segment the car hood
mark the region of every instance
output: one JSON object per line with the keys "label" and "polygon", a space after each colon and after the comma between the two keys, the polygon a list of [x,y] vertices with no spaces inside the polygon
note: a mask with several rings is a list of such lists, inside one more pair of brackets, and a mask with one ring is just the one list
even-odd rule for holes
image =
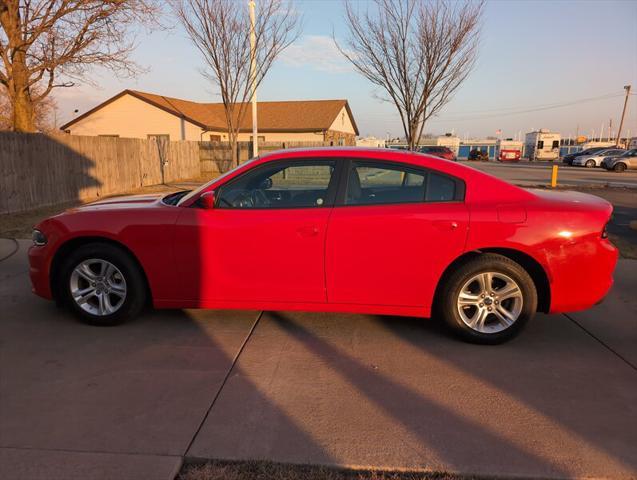
{"label": "car hood", "polygon": [[162,197],[167,194],[154,193],[156,194],[152,194],[134,195],[108,198],[70,209],[69,212],[74,212],[100,210],[108,210],[151,207],[159,203]]}
{"label": "car hood", "polygon": [[530,192],[536,196],[540,202],[550,204],[564,210],[580,210],[606,212],[609,216],[613,209],[612,204],[604,199],[594,195],[568,190],[552,190],[531,188],[526,190]]}

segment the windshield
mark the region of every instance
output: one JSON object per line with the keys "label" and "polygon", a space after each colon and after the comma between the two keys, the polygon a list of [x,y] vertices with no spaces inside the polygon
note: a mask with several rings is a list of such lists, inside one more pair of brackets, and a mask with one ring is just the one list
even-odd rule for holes
{"label": "windshield", "polygon": [[253,158],[239,165],[217,177],[216,177],[192,191],[187,195],[182,198],[177,205],[179,206],[186,202],[192,198],[198,196],[200,192],[204,190],[212,184],[230,175],[240,168],[253,162],[261,157],[253,157]]}

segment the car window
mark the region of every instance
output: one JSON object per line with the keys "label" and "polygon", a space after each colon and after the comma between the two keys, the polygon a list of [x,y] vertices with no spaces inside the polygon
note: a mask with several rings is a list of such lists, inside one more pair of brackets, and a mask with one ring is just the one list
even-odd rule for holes
{"label": "car window", "polygon": [[347,205],[367,205],[372,204],[420,202],[424,200],[425,180],[425,173],[399,166],[373,165],[367,165],[354,162],[349,174],[346,201]]}
{"label": "car window", "polygon": [[278,162],[251,170],[238,178],[221,187],[217,195],[217,204],[219,208],[235,208],[239,209],[262,208],[303,208],[320,207],[328,205],[328,192],[335,168],[335,161],[325,160],[324,161]]}
{"label": "car window", "polygon": [[456,182],[452,179],[446,176],[433,173],[429,173],[428,178],[425,199],[426,201],[439,202],[453,201],[456,197]]}
{"label": "car window", "polygon": [[349,173],[345,203],[351,205],[395,204],[404,203],[454,201],[457,197],[456,182],[453,178],[422,169],[407,166],[354,162]]}

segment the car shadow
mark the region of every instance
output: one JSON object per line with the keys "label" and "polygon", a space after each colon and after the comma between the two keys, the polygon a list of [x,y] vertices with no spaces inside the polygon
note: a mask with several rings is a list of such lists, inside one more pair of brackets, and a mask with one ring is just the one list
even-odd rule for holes
{"label": "car shadow", "polygon": [[[491,346],[472,345],[452,340],[442,321],[435,318],[425,322],[413,318],[378,316],[377,321],[396,337],[428,356],[432,357],[493,390],[502,393],[537,418],[529,433],[537,433],[543,428],[554,426],[565,433],[564,448],[582,449],[601,460],[633,472],[637,470],[637,455],[626,437],[636,437],[625,429],[625,422],[635,418],[635,413],[626,412],[626,416],[617,413],[626,407],[628,397],[637,398],[637,388],[626,390],[633,372],[593,339],[583,334],[565,315],[538,315],[521,336],[501,345]],[[438,338],[447,344],[438,343]]]}
{"label": "car shadow", "polygon": [[[526,446],[511,441],[504,435],[460,411],[409,387],[389,374],[380,373],[377,369],[346,353],[311,331],[303,321],[296,321],[285,313],[269,312],[268,317],[322,363],[328,364],[330,368],[361,393],[367,399],[431,450],[452,470],[460,471],[468,465],[477,464],[485,469],[484,461],[475,461],[486,449],[491,452],[501,452],[505,459],[504,475],[520,474],[520,467],[525,473],[530,468],[547,476],[569,477],[570,473],[567,468],[537,454]],[[378,320],[391,331],[421,348],[432,343],[430,338],[421,343],[424,337],[439,337],[443,339],[442,348],[451,341],[437,321],[424,323],[420,320],[389,317],[382,317]]]}
{"label": "car shadow", "polygon": [[[0,266],[0,273],[7,281],[0,293],[2,312],[0,316],[0,447],[21,449],[67,451],[72,456],[73,452],[90,452],[192,456],[189,448],[206,417],[258,313],[254,312],[166,310],[145,312],[138,320],[111,328],[90,326],[81,323],[65,309],[58,308],[51,302],[33,297],[28,284],[26,252],[24,248]],[[232,374],[241,378],[241,389],[260,399],[263,413],[275,418],[284,428],[291,443],[308,445],[330,462],[330,455],[290,417],[260,392],[249,378],[235,367]],[[223,443],[223,438],[200,438],[201,451],[208,451],[207,444]]]}

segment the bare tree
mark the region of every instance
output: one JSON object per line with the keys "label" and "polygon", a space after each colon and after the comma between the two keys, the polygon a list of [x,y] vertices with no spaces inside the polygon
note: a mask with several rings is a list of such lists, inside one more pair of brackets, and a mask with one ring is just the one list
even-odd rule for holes
{"label": "bare tree", "polygon": [[343,55],[352,63],[356,70],[384,92],[383,99],[393,102],[399,113],[409,149],[416,148],[426,122],[440,111],[469,74],[476,60],[484,1],[477,0],[460,3],[448,0],[373,0],[375,11],[356,12],[350,2],[345,0],[346,21],[349,31],[349,37],[344,45],[336,44]]}
{"label": "bare tree", "polygon": [[[55,101],[51,96],[41,98],[41,100],[33,104],[33,109],[34,123],[37,131],[47,133],[54,133],[56,129],[56,125],[57,105]],[[12,109],[6,87],[0,85],[0,131],[7,130],[12,130]],[[39,96],[36,90],[35,96]]]}
{"label": "bare tree", "polygon": [[0,0],[0,84],[6,88],[11,108],[11,125],[13,130],[27,132],[36,131],[34,105],[41,104],[54,88],[74,86],[74,81],[87,79],[90,67],[98,66],[110,69],[121,75],[133,75],[142,69],[129,58],[134,45],[133,28],[136,24],[154,22],[159,4],[151,0]]}
{"label": "bare tree", "polygon": [[254,29],[256,70],[252,76],[250,69],[252,59],[250,41],[251,28],[247,2],[235,0],[178,0],[173,3],[175,12],[185,29],[189,37],[201,54],[206,64],[203,74],[218,87],[224,107],[229,140],[232,151],[233,163],[238,164],[237,141],[241,124],[246,114],[253,88],[258,88],[278,55],[296,39],[300,33],[300,20],[287,0],[259,0],[257,4],[258,9]]}

